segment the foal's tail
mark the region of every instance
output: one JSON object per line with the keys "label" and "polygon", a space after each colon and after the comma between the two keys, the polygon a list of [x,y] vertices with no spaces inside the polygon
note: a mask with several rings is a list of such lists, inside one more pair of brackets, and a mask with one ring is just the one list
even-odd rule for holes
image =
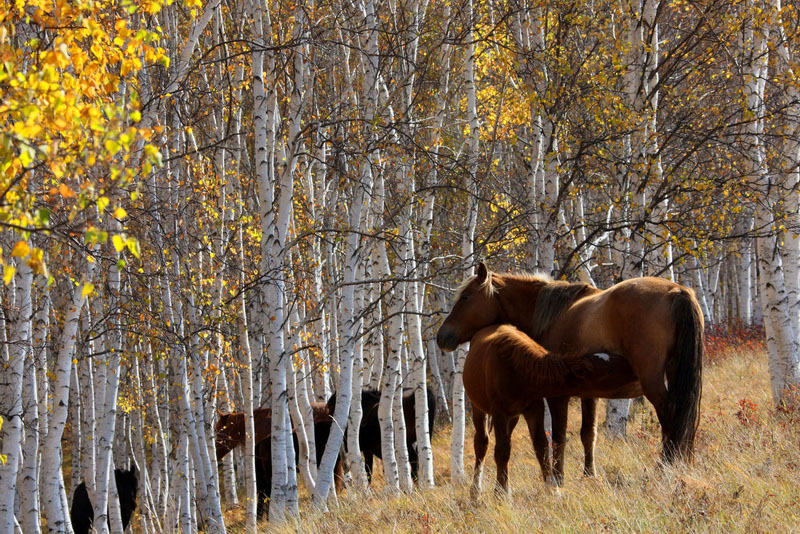
{"label": "foal's tail", "polygon": [[702,369],[704,350],[703,341],[704,323],[698,302],[691,292],[683,289],[674,297],[672,309],[675,326],[675,334],[674,345],[667,366],[668,391],[667,398],[667,410],[669,420],[664,430],[663,455],[666,461],[671,462],[679,456],[689,460],[692,454],[695,436],[699,420],[699,408],[702,392]]}

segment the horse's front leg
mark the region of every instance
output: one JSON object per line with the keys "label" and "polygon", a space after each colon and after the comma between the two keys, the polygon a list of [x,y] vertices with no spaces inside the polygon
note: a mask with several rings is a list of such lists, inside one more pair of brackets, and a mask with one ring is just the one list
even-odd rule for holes
{"label": "horse's front leg", "polygon": [[494,423],[494,427],[496,442],[494,455],[497,468],[497,490],[501,493],[510,495],[510,490],[508,482],[508,463],[510,458],[511,444],[511,434],[519,419],[519,415],[509,418],[502,416],[495,416]]}
{"label": "horse's front leg", "polygon": [[554,464],[554,479],[555,485],[559,487],[563,485],[564,471],[564,459],[566,443],[567,439],[566,435],[568,416],[568,407],[569,397],[559,397],[557,398],[547,398],[548,406],[550,410],[552,421],[552,433]]}
{"label": "horse's front leg", "polygon": [[543,479],[547,482],[552,482],[553,478],[552,473],[552,460],[550,447],[544,427],[544,403],[542,399],[538,399],[524,415],[528,427],[534,450],[542,472]]}
{"label": "horse's front leg", "polygon": [[485,456],[488,449],[489,438],[487,432],[486,423],[487,415],[483,412],[473,405],[472,415],[475,432],[473,443],[475,455],[475,464],[473,476],[473,480],[470,493],[473,499],[477,498],[481,491],[481,487],[483,467]]}
{"label": "horse's front leg", "polygon": [[590,398],[581,399],[582,421],[580,433],[585,455],[584,475],[591,477],[597,476],[594,463],[594,451],[597,431],[596,418],[597,399]]}

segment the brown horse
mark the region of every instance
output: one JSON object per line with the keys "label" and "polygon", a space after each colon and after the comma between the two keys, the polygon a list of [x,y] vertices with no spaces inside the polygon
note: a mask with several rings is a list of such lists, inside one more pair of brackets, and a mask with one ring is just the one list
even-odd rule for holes
{"label": "brown horse", "polygon": [[[218,461],[225,457],[229,452],[238,446],[244,444],[245,438],[245,421],[244,412],[218,413],[218,420],[215,426],[215,435],[216,455]],[[271,436],[271,410],[267,408],[254,409],[255,442],[257,444]],[[331,420],[331,415],[326,404],[321,402],[311,402],[314,424]]]}
{"label": "brown horse", "polygon": [[[698,303],[691,289],[663,279],[648,277],[626,280],[604,291],[586,284],[552,281],[543,276],[492,273],[480,262],[476,274],[462,285],[453,308],[438,330],[437,343],[443,350],[454,350],[459,344],[469,341],[478,330],[492,324],[511,323],[549,350],[564,354],[612,353],[621,355],[629,364],[638,380],[642,392],[655,407],[662,430],[662,458],[668,462],[691,456],[699,415],[699,405],[702,391],[703,319]],[[563,458],[566,430],[568,393],[558,397],[547,397],[553,420],[553,437],[557,481],[563,474]],[[596,399],[584,398],[582,404],[583,421],[581,434],[586,456],[585,474],[594,475],[593,454],[595,435]]]}
{"label": "brown horse", "polygon": [[483,463],[488,447],[486,416],[490,415],[496,438],[495,455],[498,488],[508,491],[508,464],[511,447],[511,435],[520,415],[525,417],[545,482],[553,483],[548,443],[544,429],[543,397],[570,395],[612,396],[638,389],[637,379],[627,361],[620,356],[603,353],[580,355],[562,355],[550,353],[514,326],[505,324],[491,326],[480,330],[472,338],[463,373],[464,388],[473,405],[475,464],[472,493],[476,497],[480,489]]}

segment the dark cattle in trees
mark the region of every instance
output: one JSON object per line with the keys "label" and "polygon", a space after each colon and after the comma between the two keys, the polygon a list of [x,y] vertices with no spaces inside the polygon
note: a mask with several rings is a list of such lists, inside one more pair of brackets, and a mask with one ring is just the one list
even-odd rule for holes
{"label": "dark cattle in trees", "polygon": [[[365,459],[365,466],[368,478],[371,482],[374,456],[382,459],[380,422],[378,416],[378,407],[380,399],[380,390],[363,390],[361,399],[362,409],[362,420],[359,435],[359,444]],[[416,435],[414,390],[406,387],[403,391],[402,400],[403,411],[406,430],[406,438],[412,476],[416,481],[418,469],[418,454],[416,449],[417,435]],[[434,421],[436,409],[436,399],[432,390],[426,386],[428,405],[428,419],[430,436],[433,436]],[[328,407],[333,415],[337,398],[335,392],[328,401]]]}
{"label": "dark cattle in trees", "polygon": [[[136,509],[136,496],[138,484],[138,479],[135,465],[128,470],[115,469],[114,474],[119,498],[123,529],[126,529],[134,510]],[[75,534],[89,534],[93,523],[94,513],[85,483],[81,482],[75,489],[70,513],[70,517]]]}

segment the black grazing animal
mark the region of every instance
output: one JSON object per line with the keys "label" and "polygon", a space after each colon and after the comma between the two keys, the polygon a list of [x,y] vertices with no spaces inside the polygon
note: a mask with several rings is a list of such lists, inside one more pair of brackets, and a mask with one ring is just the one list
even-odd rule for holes
{"label": "black grazing animal", "polygon": [[[362,418],[359,435],[359,444],[365,459],[365,467],[368,478],[371,482],[374,456],[382,459],[380,422],[378,416],[378,407],[380,399],[380,391],[371,389],[362,390],[361,402],[362,406]],[[402,402],[406,432],[406,439],[412,476],[416,481],[418,469],[418,454],[416,449],[417,435],[416,436],[414,389],[404,388],[402,396]],[[426,386],[428,405],[428,419],[430,435],[433,436],[434,422],[436,407],[436,397],[430,388]],[[333,417],[336,401],[336,393],[334,393],[328,401],[328,406]]]}
{"label": "black grazing animal", "polygon": [[[127,528],[134,510],[136,509],[136,496],[138,484],[138,479],[135,464],[129,470],[115,469],[114,474],[119,498],[123,530]],[[85,482],[81,482],[76,488],[74,492],[70,515],[73,528],[75,534],[89,534],[93,523],[94,513]]]}
{"label": "black grazing animal", "polygon": [[[257,517],[260,518],[268,512],[268,502],[271,492],[272,471],[271,450],[271,438],[269,437],[256,444],[255,453],[256,484],[257,490]],[[330,415],[324,417],[315,410],[314,437],[316,449],[316,464],[319,466],[331,429],[332,419]],[[342,476],[341,458],[337,457],[334,469],[334,478],[337,490],[341,488]],[[292,435],[295,453],[295,459],[299,464],[299,448],[296,433],[293,431]]]}

